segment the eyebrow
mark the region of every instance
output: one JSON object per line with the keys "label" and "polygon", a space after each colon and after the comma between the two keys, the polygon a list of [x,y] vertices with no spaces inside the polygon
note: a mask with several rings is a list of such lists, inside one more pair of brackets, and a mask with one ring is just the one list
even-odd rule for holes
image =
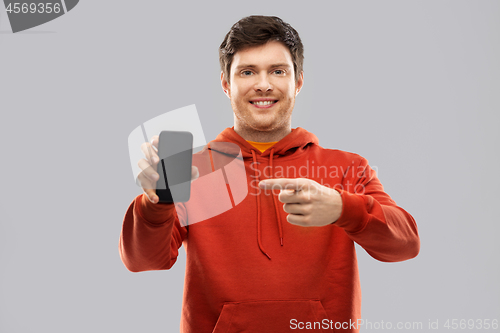
{"label": "eyebrow", "polygon": [[[243,64],[238,66],[237,65],[236,70],[238,70],[244,68],[254,68],[258,67],[255,65],[247,64]],[[285,63],[280,63],[276,64],[272,64],[270,67],[272,68],[281,67],[291,68],[291,66]]]}

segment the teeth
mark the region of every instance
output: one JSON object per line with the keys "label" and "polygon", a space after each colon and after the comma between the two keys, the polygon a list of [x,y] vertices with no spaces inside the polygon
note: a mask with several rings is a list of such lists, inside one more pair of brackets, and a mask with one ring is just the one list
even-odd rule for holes
{"label": "teeth", "polygon": [[274,101],[255,101],[257,102],[253,102],[251,103],[255,105],[264,106],[269,105],[274,103]]}

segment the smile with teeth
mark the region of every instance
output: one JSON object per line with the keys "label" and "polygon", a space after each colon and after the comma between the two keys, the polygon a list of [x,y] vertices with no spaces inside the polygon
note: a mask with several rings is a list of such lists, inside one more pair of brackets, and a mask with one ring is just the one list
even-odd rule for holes
{"label": "smile with teeth", "polygon": [[277,102],[278,101],[251,101],[250,103],[254,104],[255,105],[261,106],[265,106],[273,104]]}

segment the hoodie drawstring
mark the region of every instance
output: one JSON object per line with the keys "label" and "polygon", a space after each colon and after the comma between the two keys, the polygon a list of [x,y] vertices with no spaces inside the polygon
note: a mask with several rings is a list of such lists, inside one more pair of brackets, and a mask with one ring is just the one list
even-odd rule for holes
{"label": "hoodie drawstring", "polygon": [[[261,252],[265,255],[266,255],[269,260],[271,260],[271,258],[268,253],[264,250],[261,241],[261,209],[260,196],[258,193],[256,197],[257,203],[257,235],[258,245]],[[253,163],[257,165],[257,161],[256,157],[255,152],[252,148],[252,150]],[[257,169],[253,169],[255,170],[255,176],[257,180],[257,185],[260,181],[260,180],[258,176]]]}
{"label": "hoodie drawstring", "polygon": [[[275,196],[272,189],[271,190],[273,197],[273,201],[277,219],[278,223],[280,238],[280,243],[282,247],[283,245],[283,232],[281,219],[279,211],[278,212],[277,196]],[[273,157],[274,153],[274,148],[271,149],[270,156],[271,176],[273,178],[275,178],[274,173]]]}
{"label": "hoodie drawstring", "polygon": [[[258,244],[259,248],[264,255],[270,259],[272,258],[269,255],[264,249],[262,245],[261,234],[261,203],[260,194],[257,194],[256,198],[257,202],[257,236]],[[283,228],[280,213],[278,209],[277,196],[275,196],[271,188],[271,194],[273,197],[273,203],[275,210],[279,231],[280,241],[280,245],[283,246]],[[269,162],[271,169],[271,178],[275,178],[274,175],[274,163],[273,165],[274,148],[272,148],[270,153],[270,157]],[[254,164],[257,164],[257,160],[255,150],[251,149]],[[254,168],[255,177],[258,184],[260,181],[256,167]]]}

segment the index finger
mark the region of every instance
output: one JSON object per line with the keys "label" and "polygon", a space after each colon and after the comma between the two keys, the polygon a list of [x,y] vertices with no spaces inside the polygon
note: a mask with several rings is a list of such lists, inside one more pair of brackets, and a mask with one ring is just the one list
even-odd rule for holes
{"label": "index finger", "polygon": [[156,135],[152,137],[150,141],[153,146],[156,150],[157,151],[158,151],[159,137],[160,136]]}
{"label": "index finger", "polygon": [[156,151],[154,146],[150,143],[146,142],[141,145],[141,149],[144,155],[151,165],[154,166],[159,162],[159,158]]}
{"label": "index finger", "polygon": [[307,184],[306,180],[299,178],[294,179],[286,178],[282,178],[278,179],[269,179],[263,180],[259,183],[259,187],[263,189],[282,190],[289,190],[300,191]]}

